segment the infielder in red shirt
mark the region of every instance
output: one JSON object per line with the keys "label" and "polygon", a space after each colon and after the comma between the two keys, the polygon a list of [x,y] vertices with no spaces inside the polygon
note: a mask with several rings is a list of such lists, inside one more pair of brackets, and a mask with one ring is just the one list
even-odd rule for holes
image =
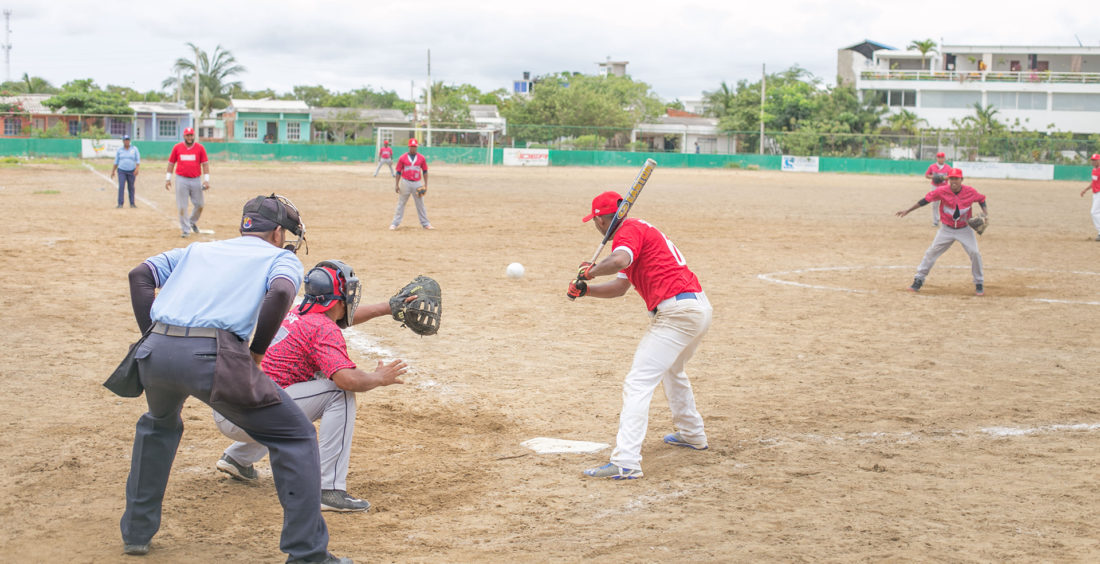
{"label": "infielder in red shirt", "polygon": [[382,147],[380,148],[378,156],[378,162],[373,176],[376,177],[382,165],[385,164],[389,169],[392,178],[395,175],[392,158],[392,150],[389,140],[385,140]]}
{"label": "infielder in red shirt", "polygon": [[[597,264],[581,263],[576,280],[569,284],[568,296],[573,299],[587,295],[602,298],[620,298],[633,285],[643,299],[652,318],[652,323],[636,349],[632,366],[623,383],[623,402],[615,448],[607,465],[583,471],[590,478],[633,479],[642,477],[641,448],[647,430],[650,401],[658,384],[662,383],[677,431],[665,436],[663,441],[671,445],[700,450],[708,448],[703,419],[696,408],[694,397],[685,369],[711,324],[712,309],[695,274],[687,267],[684,257],[672,242],[657,228],[640,219],[628,218],[614,230],[611,254]],[[607,191],[592,199],[592,211],[583,221],[592,220],[602,235],[612,228],[612,221],[622,198],[617,192]],[[587,281],[599,276],[618,273],[613,281],[589,285]]]}
{"label": "infielder in red shirt", "polygon": [[[182,237],[186,239],[192,232],[199,233],[197,222],[202,213],[204,204],[204,191],[209,189],[209,166],[206,151],[200,143],[196,142],[193,128],[187,127],[184,131],[184,141],[176,144],[173,148],[169,156],[166,174],[166,191],[171,189],[173,167],[176,174],[176,200]],[[188,215],[188,201],[193,205],[193,214]]]}
{"label": "infielder in red shirt", "polygon": [[1092,199],[1091,214],[1092,220],[1098,233],[1095,240],[1100,242],[1100,154],[1093,154],[1090,159],[1094,166],[1091,175],[1091,182],[1080,194],[1082,198],[1090,189],[1093,193]]}
{"label": "infielder in red shirt", "polygon": [[[936,161],[929,166],[925,174],[925,178],[930,180],[933,189],[947,185],[947,180],[946,178],[952,167],[945,162],[945,152],[938,152],[936,155]],[[940,226],[939,207],[939,202],[932,202],[933,226]],[[942,181],[937,184],[935,176],[943,177]]]}
{"label": "infielder in red shirt", "polygon": [[426,158],[418,152],[418,141],[414,138],[408,141],[408,152],[398,159],[396,167],[397,176],[395,182],[395,191],[398,195],[398,202],[394,217],[390,226],[390,230],[396,230],[402,221],[406,203],[411,196],[416,206],[419,221],[424,229],[434,229],[428,219],[423,201],[423,197],[427,191],[428,167]]}
{"label": "infielder in red shirt", "polygon": [[977,202],[982,210],[982,217],[988,217],[986,197],[970,186],[963,185],[963,172],[955,167],[948,174],[948,185],[937,187],[908,209],[896,212],[897,217],[904,217],[910,212],[931,202],[940,202],[940,228],[918,267],[916,275],[909,289],[914,292],[920,291],[926,277],[937,259],[956,241],[963,246],[971,260],[975,294],[979,296],[985,295],[983,285],[984,280],[982,260],[974,230],[969,226],[968,221],[972,215],[972,205]]}
{"label": "infielder in red shirt", "polygon": [[[367,373],[359,369],[348,355],[342,329],[391,312],[388,302],[359,307],[359,281],[352,269],[341,261],[321,261],[308,273],[304,282],[305,296],[300,306],[288,313],[262,360],[263,372],[285,390],[311,421],[321,420],[318,436],[321,474],[321,506],[323,510],[348,512],[369,510],[370,502],[348,495],[346,485],[356,412],[356,392],[365,392],[377,387],[403,383],[399,377],[408,370],[405,361],[395,360],[387,364],[379,360],[375,372]],[[259,477],[253,465],[267,454],[267,448],[215,411],[214,418],[220,431],[237,442],[227,448],[215,467],[241,481],[255,481]]]}

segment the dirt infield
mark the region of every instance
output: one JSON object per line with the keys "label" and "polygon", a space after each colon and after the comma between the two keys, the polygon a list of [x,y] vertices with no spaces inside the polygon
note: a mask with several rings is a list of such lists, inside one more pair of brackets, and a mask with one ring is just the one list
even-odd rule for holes
{"label": "dirt infield", "polygon": [[[693,562],[1008,561],[1086,562],[1100,560],[1100,418],[1096,319],[1100,313],[1100,255],[1079,183],[967,180],[988,196],[992,227],[979,239],[986,266],[986,297],[974,297],[967,256],[957,244],[941,258],[918,296],[905,290],[934,232],[927,207],[899,220],[892,215],[925,194],[923,178],[657,168],[632,213],[665,230],[687,257],[715,308],[715,322],[689,369],[711,443],[709,452],[684,451],[659,442],[671,423],[662,391],[654,396],[641,480],[618,482],[585,480],[579,471],[606,462],[608,454],[537,455],[519,444],[535,437],[614,442],[623,376],[648,319],[636,292],[617,300],[566,300],[566,284],[577,263],[590,257],[600,236],[580,219],[597,191],[628,188],[635,169],[432,166],[427,205],[435,232],[418,229],[411,205],[401,230],[386,230],[395,203],[391,178],[372,178],[373,165],[214,163],[202,240],[233,237],[243,202],[259,193],[285,193],[302,209],[310,243],[304,264],[337,257],[353,265],[365,284],[364,301],[382,301],[418,273],[434,275],[444,287],[444,321],[437,337],[419,338],[385,318],[355,328],[352,357],[373,368],[372,348],[407,359],[414,370],[405,383],[361,394],[348,489],[375,504],[369,514],[326,514],[334,553],[366,562],[551,562],[592,560]],[[125,273],[146,257],[181,244],[159,162],[146,163],[139,179],[139,209],[117,209],[106,163],[0,165],[0,197],[5,229],[0,244],[0,302],[9,348],[0,377],[4,432],[0,440],[0,540],[5,559],[38,562],[117,562],[123,559],[118,528],[134,426],[145,401],[116,398],[99,385],[136,337]],[[206,405],[190,399],[183,413],[186,426],[149,562],[277,562],[281,514],[266,459],[256,487],[233,482],[213,468],[228,441],[217,432]],[[504,277],[510,261],[527,267],[520,281]]]}

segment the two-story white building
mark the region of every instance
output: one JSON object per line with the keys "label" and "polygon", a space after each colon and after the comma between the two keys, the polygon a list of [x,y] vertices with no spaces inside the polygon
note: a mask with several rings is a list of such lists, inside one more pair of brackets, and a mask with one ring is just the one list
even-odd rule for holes
{"label": "two-story white building", "polygon": [[914,113],[932,128],[950,128],[952,119],[958,120],[975,113],[975,103],[997,109],[996,119],[1015,129],[1085,133],[1100,133],[1100,47],[954,45],[941,43],[934,52],[903,51],[870,40],[838,50],[838,80],[843,84],[853,84],[864,100],[877,100],[894,112],[904,109]]}

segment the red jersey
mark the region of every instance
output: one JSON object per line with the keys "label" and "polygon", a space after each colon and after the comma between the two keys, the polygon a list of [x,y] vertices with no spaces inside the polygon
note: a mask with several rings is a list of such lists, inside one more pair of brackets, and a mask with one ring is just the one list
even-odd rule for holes
{"label": "red jersey", "polygon": [[1091,188],[1093,193],[1100,193],[1100,167],[1092,169],[1091,180]]}
{"label": "red jersey", "polygon": [[382,159],[388,159],[392,158],[392,148],[388,146],[383,146],[379,152],[379,157]]}
{"label": "red jersey", "polygon": [[324,313],[307,313],[300,316],[293,309],[286,317],[266,353],[261,366],[264,373],[282,388],[298,383],[312,380],[317,373],[328,378],[340,369],[357,367],[347,355],[346,342],[338,325]]}
{"label": "red jersey", "polygon": [[958,194],[954,193],[947,184],[936,188],[929,192],[923,199],[929,203],[937,200],[941,202],[940,209],[940,222],[949,227],[960,228],[966,226],[968,220],[972,214],[972,203],[985,203],[986,197],[969,186],[963,185]]}
{"label": "red jersey", "polygon": [[684,292],[702,292],[701,286],[696,276],[686,265],[686,261],[681,253],[669,239],[655,227],[640,219],[627,218],[617,230],[613,238],[613,252],[621,249],[631,255],[631,264],[621,271],[633,285],[645,302],[647,309],[652,310],[662,301]]}
{"label": "red jersey", "polygon": [[[937,163],[932,163],[928,168],[926,172],[926,177],[936,174],[942,174],[945,178],[944,182],[939,185],[947,185],[946,177],[952,168],[951,165],[945,162],[942,166]],[[938,186],[934,182],[932,186]]]}
{"label": "red jersey", "polygon": [[207,155],[203,146],[197,142],[193,143],[189,148],[183,141],[175,145],[172,150],[169,157],[169,164],[177,164],[175,171],[177,175],[192,178],[198,177],[201,173],[201,164],[209,161]]}
{"label": "red jersey", "polygon": [[428,166],[425,157],[418,153],[414,157],[410,153],[406,153],[399,158],[396,165],[396,172],[404,179],[411,182],[419,182],[422,178],[422,173],[428,171]]}

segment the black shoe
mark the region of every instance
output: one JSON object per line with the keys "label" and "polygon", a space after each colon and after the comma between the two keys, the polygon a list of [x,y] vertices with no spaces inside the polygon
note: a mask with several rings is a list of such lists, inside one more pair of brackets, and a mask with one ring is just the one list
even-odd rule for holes
{"label": "black shoe", "polygon": [[199,229],[195,223],[191,223],[191,225],[190,226],[193,233],[199,233]]}
{"label": "black shoe", "polygon": [[983,284],[979,283],[975,285],[975,295],[979,296],[983,296],[984,295],[984,291]]}
{"label": "black shoe", "polygon": [[309,561],[302,559],[288,561],[287,564],[355,564],[350,558],[337,557],[329,553],[324,560],[314,561]]}
{"label": "black shoe", "polygon": [[243,466],[226,454],[224,454],[216,463],[216,468],[221,471],[231,476],[235,479],[247,482],[254,482],[258,479],[258,475],[253,465]]}
{"label": "black shoe", "polygon": [[130,208],[136,208],[137,206],[133,203],[131,203],[130,206]]}
{"label": "black shoe", "polygon": [[123,550],[124,554],[140,556],[145,555],[149,552],[150,548],[150,543],[144,544],[124,544],[124,548]]}
{"label": "black shoe", "polygon": [[118,204],[116,207],[116,209],[120,209],[124,206],[122,204]]}
{"label": "black shoe", "polygon": [[919,278],[914,278],[912,285],[908,289],[913,292],[919,292],[923,284],[923,280]]}
{"label": "black shoe", "polygon": [[351,496],[344,490],[322,490],[321,495],[321,509],[329,511],[350,512],[358,512],[367,511],[371,505],[368,501],[355,498]]}

